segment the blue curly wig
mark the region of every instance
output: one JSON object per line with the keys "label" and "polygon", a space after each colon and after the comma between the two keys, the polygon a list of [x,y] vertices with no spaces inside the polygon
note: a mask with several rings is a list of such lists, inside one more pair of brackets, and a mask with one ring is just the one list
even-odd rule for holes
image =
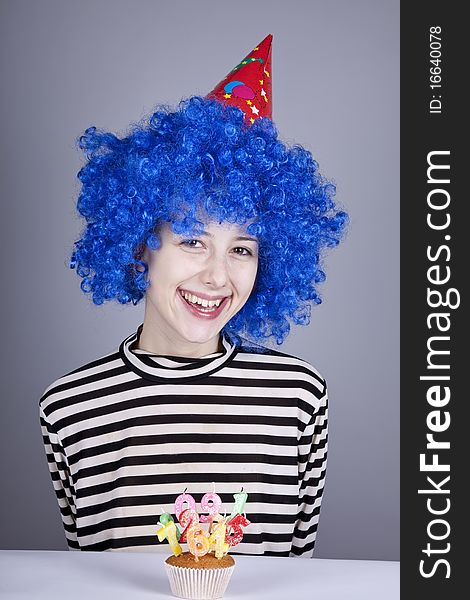
{"label": "blue curly wig", "polygon": [[309,323],[311,304],[322,303],[316,286],[326,278],[322,265],[323,250],[338,244],[345,230],[347,214],[334,208],[335,186],[320,175],[317,164],[310,152],[298,145],[288,147],[280,141],[274,124],[269,118],[257,119],[252,126],[245,125],[242,111],[211,99],[194,96],[181,102],[176,111],[162,106],[144,124],[134,125],[130,134],[121,139],[90,126],[78,141],[88,160],[78,174],[82,186],[76,207],[86,222],[86,226],[72,253],[70,265],[82,279],[81,288],[98,306],[107,300],[138,304],[150,283],[146,278],[147,265],[141,258],[146,245],[151,249],[158,249],[157,225],[165,221],[171,222],[174,233],[191,235],[204,228],[198,217],[202,206],[210,219],[242,225],[250,220],[247,231],[259,240],[259,259],[258,274],[253,292],[245,305],[224,327],[224,332],[234,339],[245,336],[254,340],[273,338],[280,345],[290,331],[290,322],[304,326]]}

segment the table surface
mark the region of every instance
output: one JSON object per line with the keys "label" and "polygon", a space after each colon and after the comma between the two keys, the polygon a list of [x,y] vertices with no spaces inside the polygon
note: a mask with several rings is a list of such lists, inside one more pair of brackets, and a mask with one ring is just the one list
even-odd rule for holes
{"label": "table surface", "polygon": [[[156,600],[172,598],[163,564],[167,555],[145,552],[103,552],[2,550],[0,554],[0,598],[20,600],[84,600],[116,600],[121,597],[130,600],[152,599]],[[236,566],[223,600],[288,600],[292,597],[296,600],[308,599],[331,600],[397,600],[399,596],[399,563],[394,561],[376,561],[290,558],[236,555]]]}

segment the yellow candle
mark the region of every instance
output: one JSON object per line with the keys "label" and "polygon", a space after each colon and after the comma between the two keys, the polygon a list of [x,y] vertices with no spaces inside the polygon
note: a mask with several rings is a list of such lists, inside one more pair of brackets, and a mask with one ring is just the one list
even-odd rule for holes
{"label": "yellow candle", "polygon": [[214,515],[209,515],[210,517],[209,534],[211,534],[216,523],[219,522],[226,522],[226,518],[224,517],[219,513],[218,513]]}
{"label": "yellow candle", "polygon": [[182,553],[182,549],[180,545],[177,540],[177,532],[175,524],[173,521],[169,521],[166,525],[162,527],[157,531],[157,535],[160,542],[161,542],[165,539],[167,539],[174,555],[178,556]]}
{"label": "yellow candle", "polygon": [[226,528],[225,521],[216,524],[209,538],[209,542],[211,550],[215,550],[215,558],[222,558],[228,551],[230,547],[228,543],[225,542]]}

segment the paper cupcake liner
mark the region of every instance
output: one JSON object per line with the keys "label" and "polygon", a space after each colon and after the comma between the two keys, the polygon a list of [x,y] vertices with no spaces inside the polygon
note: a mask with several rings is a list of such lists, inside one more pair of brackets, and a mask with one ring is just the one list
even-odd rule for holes
{"label": "paper cupcake liner", "polygon": [[235,565],[229,567],[214,569],[202,569],[172,566],[164,563],[173,595],[177,597],[194,600],[212,600],[223,597],[234,569]]}

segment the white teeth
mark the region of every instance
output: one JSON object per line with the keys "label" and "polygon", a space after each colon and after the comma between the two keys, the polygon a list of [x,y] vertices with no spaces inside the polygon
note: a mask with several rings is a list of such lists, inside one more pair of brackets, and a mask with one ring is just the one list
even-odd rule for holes
{"label": "white teeth", "polygon": [[205,308],[209,308],[209,309],[220,306],[222,299],[213,300],[209,300],[200,298],[195,295],[185,291],[182,291],[181,294],[185,299],[193,304],[198,304]]}

